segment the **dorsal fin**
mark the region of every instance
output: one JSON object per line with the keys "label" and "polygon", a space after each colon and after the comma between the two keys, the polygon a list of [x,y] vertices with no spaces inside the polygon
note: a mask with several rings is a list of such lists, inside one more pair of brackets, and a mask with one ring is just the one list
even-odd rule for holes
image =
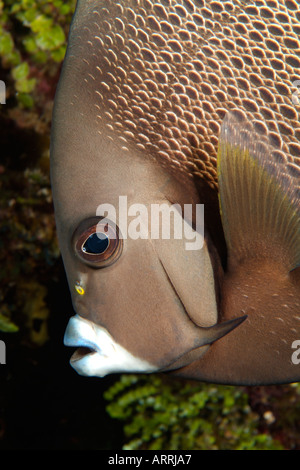
{"label": "dorsal fin", "polygon": [[[232,113],[228,113],[223,121],[220,137],[218,157],[218,167],[219,195],[222,220],[229,256],[229,266],[236,263],[240,263],[243,259],[255,256],[255,253],[269,258],[273,256],[280,257],[288,272],[300,266],[300,168],[286,161],[283,154],[275,150],[270,144],[265,137],[257,133],[249,122],[240,120]],[[282,156],[282,161],[277,157]]]}

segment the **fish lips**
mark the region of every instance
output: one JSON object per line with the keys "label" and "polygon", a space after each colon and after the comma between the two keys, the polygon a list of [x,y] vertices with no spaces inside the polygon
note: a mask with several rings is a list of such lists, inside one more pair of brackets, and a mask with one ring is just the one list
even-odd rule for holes
{"label": "fish lips", "polygon": [[114,340],[106,329],[76,314],[70,319],[65,332],[64,339],[64,345],[79,348],[72,356],[70,360],[70,364],[79,375],[103,377],[111,373],[134,372],[150,373],[158,370],[157,366],[153,365],[148,362],[133,355]]}

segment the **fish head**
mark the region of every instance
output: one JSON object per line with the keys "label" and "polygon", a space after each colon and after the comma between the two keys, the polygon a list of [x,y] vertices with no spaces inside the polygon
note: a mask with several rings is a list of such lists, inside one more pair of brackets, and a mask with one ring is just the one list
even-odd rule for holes
{"label": "fish head", "polygon": [[[69,321],[64,344],[81,348],[72,358],[71,363],[80,374],[101,376],[117,371],[149,371],[169,369],[175,362],[177,366],[190,360],[189,354],[197,348],[197,356],[206,351],[210,343],[220,331],[211,330],[218,321],[215,275],[212,262],[218,262],[211,255],[206,238],[196,226],[197,212],[192,210],[198,205],[197,194],[192,183],[182,185],[162,167],[135,148],[123,149],[107,136],[104,128],[99,134],[99,126],[90,125],[88,134],[85,129],[87,117],[76,113],[71,121],[65,106],[54,113],[51,153],[51,172],[58,237],[76,315]],[[162,209],[159,220],[153,216],[153,210]],[[169,228],[171,232],[164,235],[162,231]]]}

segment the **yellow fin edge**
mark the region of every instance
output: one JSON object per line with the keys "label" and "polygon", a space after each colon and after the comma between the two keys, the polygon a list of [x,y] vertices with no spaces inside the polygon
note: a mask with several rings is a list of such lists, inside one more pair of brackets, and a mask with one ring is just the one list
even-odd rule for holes
{"label": "yellow fin edge", "polygon": [[282,260],[289,272],[300,265],[300,206],[297,167],[293,174],[289,174],[286,164],[276,162],[272,154],[273,147],[252,129],[247,121],[240,121],[232,114],[228,112],[222,124],[218,152],[217,166],[219,189],[219,201],[223,227],[228,249],[229,259],[233,262],[240,262],[243,258],[256,257],[275,257]]}

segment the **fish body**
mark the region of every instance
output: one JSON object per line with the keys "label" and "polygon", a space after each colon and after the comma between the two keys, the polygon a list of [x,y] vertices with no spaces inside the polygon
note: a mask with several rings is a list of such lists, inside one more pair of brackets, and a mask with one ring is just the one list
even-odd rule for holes
{"label": "fish body", "polygon": [[[297,81],[300,77],[299,4],[294,1],[217,2],[200,0],[164,1],[87,1],[79,0],[72,23],[67,51],[55,100],[51,144],[51,176],[59,241],[76,313],[67,327],[65,344],[80,347],[70,362],[80,374],[102,376],[112,372],[133,371],[144,372],[167,371],[185,377],[222,383],[247,384],[288,382],[299,380],[299,370],[292,360],[294,342],[300,339],[299,210],[300,122]],[[129,206],[128,217],[147,209],[146,222],[152,206],[162,205],[174,215],[174,205],[180,210],[186,231],[183,238],[124,237],[118,223]],[[188,227],[194,227],[195,240],[198,234],[195,210],[188,214],[187,207],[195,208],[204,203],[204,229],[200,250],[186,250]],[[112,221],[98,209],[104,204],[109,211],[113,206],[116,220]],[[127,207],[120,205],[120,196],[126,198]]]}

